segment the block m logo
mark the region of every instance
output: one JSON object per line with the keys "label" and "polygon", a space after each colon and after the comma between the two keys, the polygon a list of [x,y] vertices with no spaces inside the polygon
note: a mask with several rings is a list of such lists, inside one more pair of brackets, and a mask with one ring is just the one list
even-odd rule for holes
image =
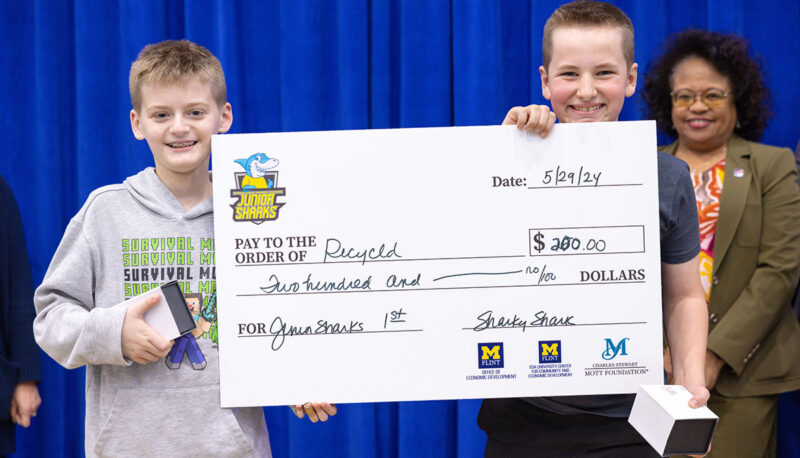
{"label": "block m logo", "polygon": [[560,345],[562,341],[558,340],[554,341],[539,341],[539,360],[540,364],[551,363],[560,363],[562,354]]}
{"label": "block m logo", "polygon": [[485,345],[481,347],[482,353],[481,359],[485,360],[492,359],[496,359],[494,360],[500,359],[500,346],[496,345],[491,347]]}
{"label": "block m logo", "polygon": [[478,360],[480,369],[493,368],[504,368],[503,349],[503,342],[496,342],[494,343],[478,343]]}

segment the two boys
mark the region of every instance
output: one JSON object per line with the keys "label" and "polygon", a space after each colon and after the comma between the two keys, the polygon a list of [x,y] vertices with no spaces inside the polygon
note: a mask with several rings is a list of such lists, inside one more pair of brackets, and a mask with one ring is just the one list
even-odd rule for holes
{"label": "two boys", "polygon": [[[584,122],[617,121],[626,97],[632,96],[635,91],[638,67],[634,60],[633,27],[629,18],[617,8],[604,2],[578,1],[560,6],[545,24],[543,42],[543,64],[540,69],[543,96],[552,103],[552,111],[546,106],[513,107],[508,113],[502,124],[512,124],[543,137],[549,133],[558,117],[559,122]],[[633,457],[659,456],[627,422],[634,395],[611,395],[513,399],[488,399],[483,402],[477,421],[488,436],[485,457],[568,456],[596,456]],[[706,404],[709,393],[705,387],[704,366],[706,347],[707,311],[698,271],[699,242],[695,199],[691,180],[686,163],[662,153],[658,153],[659,197],[664,322],[672,356],[672,381],[685,386],[693,395],[689,405],[695,408]]]}
{"label": "two boys", "polygon": [[[218,61],[205,49],[188,42],[167,42],[145,48],[131,68],[131,125],[136,138],[147,140],[156,164],[119,184],[96,189],[70,224],[35,299],[38,314],[34,326],[37,341],[50,356],[66,367],[87,366],[86,452],[88,456],[119,455],[157,456],[167,454],[269,456],[270,451],[262,409],[219,409],[218,355],[208,338],[197,342],[208,363],[201,369],[185,364],[172,371],[167,365],[152,363],[168,355],[172,345],[144,323],[143,316],[152,301],[125,308],[117,306],[125,297],[125,287],[136,282],[137,269],[124,263],[124,241],[181,237],[195,260],[213,237],[211,186],[208,174],[211,135],[229,130],[233,112],[226,101],[224,77]],[[540,69],[543,95],[552,102],[553,113],[546,106],[513,107],[503,124],[515,124],[545,137],[557,118],[562,122],[616,121],[624,102],[635,90],[637,66],[633,61],[633,29],[629,19],[614,6],[598,2],[579,2],[561,6],[548,21],[543,42],[544,64]],[[486,456],[530,456],[534,450],[546,457],[593,453],[638,456],[654,453],[625,421],[632,399],[628,396],[582,397],[484,401],[478,421],[489,436]],[[695,258],[699,249],[694,198],[687,169],[677,160],[659,155],[659,178],[665,323],[673,357],[673,378],[695,394],[691,402],[698,406],[706,403],[703,370],[707,316]],[[323,416],[336,412],[310,406],[295,406],[295,412]],[[199,292],[198,275],[192,275],[185,292]],[[196,418],[203,418],[203,431],[196,431]],[[154,412],[162,416],[153,422]]]}

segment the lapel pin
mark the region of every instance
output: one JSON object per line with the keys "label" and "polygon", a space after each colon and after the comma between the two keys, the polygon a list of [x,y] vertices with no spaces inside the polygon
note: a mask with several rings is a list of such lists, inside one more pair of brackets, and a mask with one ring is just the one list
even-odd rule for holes
{"label": "lapel pin", "polygon": [[745,173],[744,169],[740,168],[738,168],[733,171],[733,176],[739,178],[743,177],[745,174]]}

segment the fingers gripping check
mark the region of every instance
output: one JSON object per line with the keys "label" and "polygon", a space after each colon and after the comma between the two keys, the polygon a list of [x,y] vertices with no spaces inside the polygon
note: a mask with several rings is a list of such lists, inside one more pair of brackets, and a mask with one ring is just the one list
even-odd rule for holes
{"label": "fingers gripping check", "polygon": [[523,129],[530,133],[536,134],[544,138],[549,134],[555,124],[556,118],[555,114],[545,105],[531,105],[524,107],[514,107],[509,110],[502,124],[505,125],[516,125],[518,129]]}
{"label": "fingers gripping check", "polygon": [[337,408],[335,404],[324,402],[315,403],[307,402],[308,403],[290,406],[295,415],[300,419],[307,415],[308,415],[310,421],[314,423],[318,421],[326,422],[329,417],[336,415],[337,411]]}

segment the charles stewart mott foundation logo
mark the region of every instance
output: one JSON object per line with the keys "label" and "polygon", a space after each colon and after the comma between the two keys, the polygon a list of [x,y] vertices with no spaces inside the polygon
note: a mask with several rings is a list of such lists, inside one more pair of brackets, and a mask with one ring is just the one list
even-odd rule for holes
{"label": "charles stewart mott foundation logo", "polygon": [[491,369],[504,368],[503,342],[498,342],[494,343],[478,343],[478,355],[479,369],[486,369],[493,368]]}
{"label": "charles stewart mott foundation logo", "polygon": [[233,221],[238,222],[251,222],[257,224],[277,219],[279,215],[279,209],[286,204],[277,202],[277,197],[285,196],[285,188],[277,188],[278,173],[275,169],[280,161],[263,153],[256,153],[245,159],[238,159],[234,161],[242,167],[245,171],[234,173],[237,188],[231,191],[231,196],[237,199],[233,206]]}
{"label": "charles stewart mott foundation logo", "polygon": [[539,364],[562,363],[562,348],[560,340],[554,340],[550,341],[539,341]]}

